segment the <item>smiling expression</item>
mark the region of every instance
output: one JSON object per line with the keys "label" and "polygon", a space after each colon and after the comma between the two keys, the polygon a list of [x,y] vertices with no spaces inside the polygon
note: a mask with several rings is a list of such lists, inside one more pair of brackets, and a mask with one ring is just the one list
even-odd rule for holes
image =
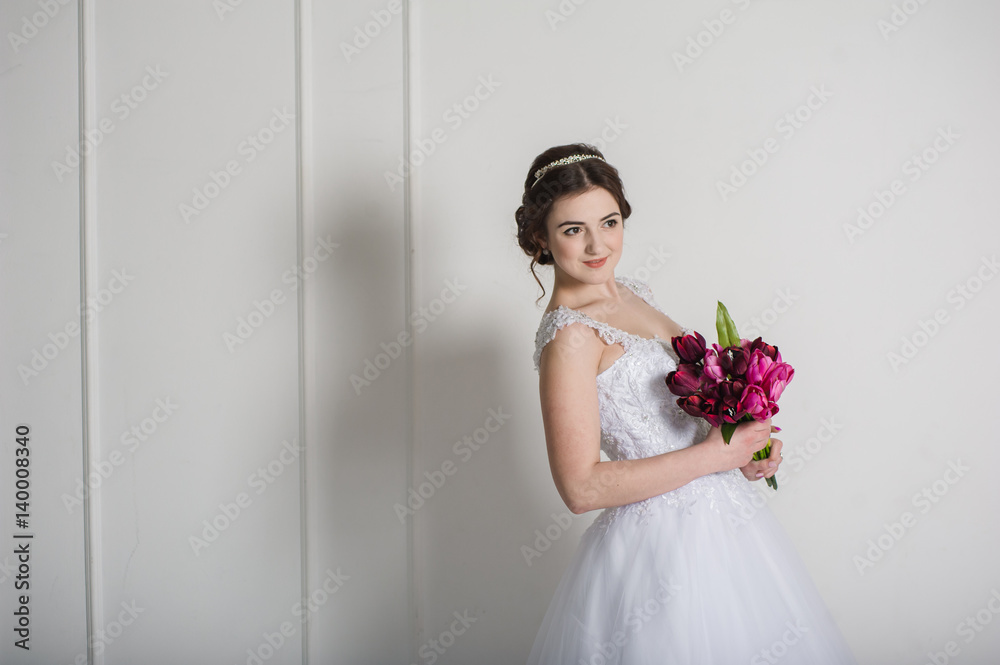
{"label": "smiling expression", "polygon": [[562,197],[553,204],[547,219],[548,242],[542,245],[549,249],[557,268],[578,281],[593,284],[607,281],[614,273],[614,269],[620,258],[623,241],[622,217],[616,199],[607,190],[597,187],[575,195]]}

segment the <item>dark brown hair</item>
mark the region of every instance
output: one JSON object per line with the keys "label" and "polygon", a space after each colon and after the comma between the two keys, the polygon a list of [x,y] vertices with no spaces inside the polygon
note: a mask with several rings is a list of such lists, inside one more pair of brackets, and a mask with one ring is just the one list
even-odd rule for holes
{"label": "dark brown hair", "polygon": [[[624,194],[624,188],[617,170],[603,160],[604,156],[596,147],[582,143],[551,147],[535,158],[525,180],[521,206],[515,212],[518,245],[532,259],[529,269],[542,290],[539,300],[545,295],[545,290],[534,269],[535,265],[553,264],[552,254],[542,254],[539,239],[547,240],[547,218],[555,201],[564,196],[577,194],[596,188],[603,188],[616,199],[622,216],[622,225],[631,213],[631,208]],[[554,161],[577,154],[590,154],[598,156],[602,159],[587,159],[549,169],[536,184],[535,172]]]}

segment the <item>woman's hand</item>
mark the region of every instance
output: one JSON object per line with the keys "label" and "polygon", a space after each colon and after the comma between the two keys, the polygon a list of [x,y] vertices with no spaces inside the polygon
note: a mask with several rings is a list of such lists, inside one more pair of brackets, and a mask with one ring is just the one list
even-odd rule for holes
{"label": "woman's hand", "polygon": [[[728,445],[724,442],[720,428],[714,427],[710,430],[709,435],[703,443],[711,447],[720,458],[718,471],[726,471],[738,468],[743,469],[754,464],[766,464],[766,462],[753,462],[753,455],[766,446],[769,434],[776,429],[771,426],[771,419],[760,422],[754,421],[741,423],[736,428]],[[772,443],[772,455],[779,455],[774,450],[775,439],[771,439]],[[751,474],[751,480],[755,474],[755,469]],[[780,441],[777,447],[780,452]]]}
{"label": "woman's hand", "polygon": [[[781,440],[771,437],[771,449],[769,457],[763,460],[756,461],[752,460],[747,464],[739,468],[744,475],[749,481],[759,480],[762,478],[769,478],[775,475],[782,460],[781,455],[781,451],[783,444]],[[777,431],[777,428],[772,426],[771,431]]]}

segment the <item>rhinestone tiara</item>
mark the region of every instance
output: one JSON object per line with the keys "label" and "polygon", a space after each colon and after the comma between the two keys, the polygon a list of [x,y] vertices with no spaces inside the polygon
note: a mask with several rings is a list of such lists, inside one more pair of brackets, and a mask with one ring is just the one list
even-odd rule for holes
{"label": "rhinestone tiara", "polygon": [[604,160],[600,156],[591,154],[574,154],[549,163],[536,171],[535,174],[536,179],[532,186],[536,185],[545,173],[554,168],[592,158]]}

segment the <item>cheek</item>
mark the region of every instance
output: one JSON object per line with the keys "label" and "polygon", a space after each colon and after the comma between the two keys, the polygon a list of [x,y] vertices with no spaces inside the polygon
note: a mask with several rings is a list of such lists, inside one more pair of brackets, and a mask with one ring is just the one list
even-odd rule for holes
{"label": "cheek", "polygon": [[610,237],[608,241],[615,249],[620,251],[623,246],[623,233],[619,232]]}
{"label": "cheek", "polygon": [[559,233],[556,237],[555,245],[564,252],[572,252],[577,244],[576,239],[573,235],[566,235]]}

